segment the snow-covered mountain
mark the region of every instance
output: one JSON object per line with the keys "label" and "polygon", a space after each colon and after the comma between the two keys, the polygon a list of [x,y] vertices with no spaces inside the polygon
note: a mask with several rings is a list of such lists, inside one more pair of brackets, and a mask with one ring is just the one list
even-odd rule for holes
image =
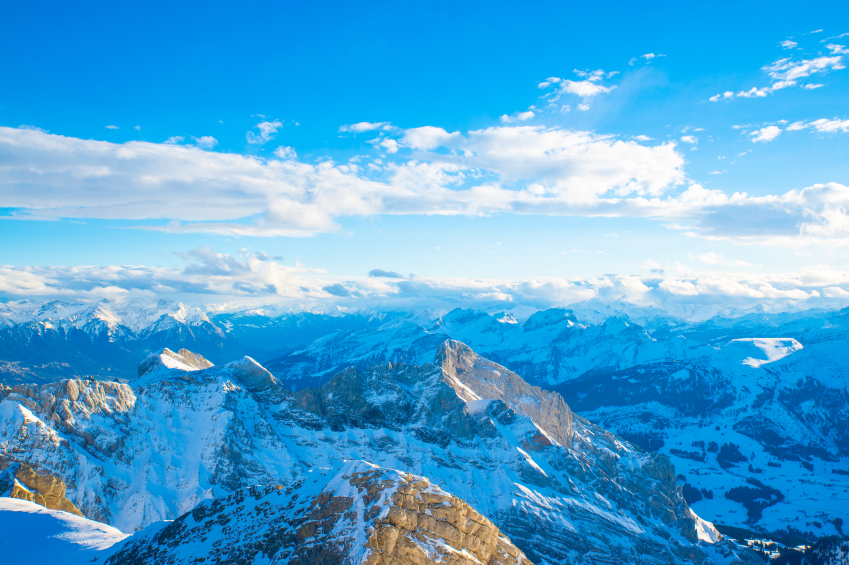
{"label": "snow-covered mountain", "polygon": [[760,308],[744,312],[729,309],[679,308],[674,313],[624,302],[589,301],[564,309],[483,312],[459,309],[446,313],[295,313],[271,308],[210,314],[165,301],[80,303],[54,302],[38,305],[23,302],[0,305],[5,321],[0,332],[0,381],[8,384],[51,381],[63,377],[134,380],[139,359],[165,346],[190,349],[219,364],[246,354],[260,361],[285,388],[297,392],[324,384],[351,365],[360,371],[388,362],[422,365],[432,361],[443,342],[454,338],[541,388],[560,392],[572,408],[587,419],[647,449],[670,455],[694,509],[706,518],[721,523],[770,530],[790,528],[819,535],[838,534],[837,519],[849,520],[841,492],[849,487],[849,368],[842,352],[849,346],[849,312],[818,310],[772,313]]}
{"label": "snow-covered mountain", "polygon": [[311,469],[302,480],[287,488],[281,485],[270,485],[239,490],[224,498],[204,502],[175,521],[153,526],[131,538],[106,561],[110,565],[127,565],[141,563],[163,563],[186,565],[207,561],[222,563],[272,563],[290,565],[318,562],[325,564],[419,564],[454,563],[458,565],[532,565],[525,555],[488,520],[465,503],[419,476],[381,468],[364,461],[348,461],[336,473],[327,468]]}
{"label": "snow-covered mountain", "polygon": [[[479,356],[460,342],[448,341],[439,346],[432,364],[381,363],[366,370],[347,368],[317,388],[291,392],[250,357],[218,367],[187,351],[166,351],[145,359],[133,384],[71,380],[49,385],[17,386],[0,394],[0,442],[4,466],[13,461],[59,477],[66,486],[66,495],[83,514],[129,533],[194,510],[178,527],[188,536],[201,536],[212,497],[236,516],[245,511],[233,503],[246,488],[280,484],[284,489],[300,489],[312,477],[336,475],[352,459],[429,478],[489,520],[534,563],[558,563],[580,559],[658,563],[756,562],[750,554],[716,538],[712,529],[689,509],[667,457],[642,451],[572,413],[559,394],[534,387],[509,370]],[[150,541],[130,544],[125,555],[144,555]],[[166,555],[186,556],[193,550],[164,548]],[[289,509],[280,509],[281,520],[295,520]]]}

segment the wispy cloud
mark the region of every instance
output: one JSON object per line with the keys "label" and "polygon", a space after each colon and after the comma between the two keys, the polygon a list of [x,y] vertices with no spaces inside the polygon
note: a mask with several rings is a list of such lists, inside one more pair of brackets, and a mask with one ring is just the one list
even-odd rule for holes
{"label": "wispy cloud", "polygon": [[274,121],[265,121],[258,123],[255,127],[258,131],[257,135],[253,132],[249,131],[246,134],[246,139],[249,144],[256,145],[262,145],[273,139],[278,131],[283,125],[282,122],[276,120]]}
{"label": "wispy cloud", "polygon": [[[799,84],[802,80],[812,76],[826,73],[847,68],[842,56],[848,52],[843,45],[830,44],[826,47],[831,51],[831,55],[805,59],[789,57],[784,57],[762,68],[773,82],[769,85],[762,87],[753,87],[747,90],[742,90],[737,93],[735,97],[746,98],[764,98],[773,93],[782,89],[800,86],[811,91],[824,85],[811,83]],[[735,95],[731,90],[708,98],[712,102],[733,99]],[[796,42],[787,40],[780,44],[784,49],[793,49],[797,46]]]}
{"label": "wispy cloud", "polygon": [[647,63],[651,62],[654,59],[660,57],[666,57],[662,54],[648,53],[638,57],[634,57],[628,62],[629,66],[632,66],[641,59],[642,59]]}
{"label": "wispy cloud", "polygon": [[344,132],[359,133],[383,129],[390,129],[392,125],[388,122],[361,122],[353,124],[339,126],[339,132]]}

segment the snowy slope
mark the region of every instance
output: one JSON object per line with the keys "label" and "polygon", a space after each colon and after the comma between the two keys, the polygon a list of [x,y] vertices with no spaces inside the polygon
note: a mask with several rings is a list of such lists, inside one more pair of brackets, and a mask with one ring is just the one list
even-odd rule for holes
{"label": "snowy slope", "polygon": [[101,563],[112,551],[113,545],[129,537],[113,527],[65,512],[47,509],[32,502],[8,498],[0,498],[0,560],[5,563],[29,563],[34,565],[60,563],[70,565]]}

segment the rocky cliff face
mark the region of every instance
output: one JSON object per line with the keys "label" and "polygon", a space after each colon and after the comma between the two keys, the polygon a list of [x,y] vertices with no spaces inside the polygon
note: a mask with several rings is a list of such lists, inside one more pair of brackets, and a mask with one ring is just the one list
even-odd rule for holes
{"label": "rocky cliff face", "polygon": [[315,470],[288,488],[278,485],[240,490],[224,498],[205,502],[166,526],[133,537],[107,562],[112,565],[138,565],[152,563],[191,564],[200,560],[248,564],[269,562],[282,565],[343,564],[390,565],[426,565],[440,563],[463,565],[531,565],[530,561],[492,523],[461,500],[443,491],[424,478],[380,468],[365,462],[351,460],[335,476],[326,469]]}
{"label": "rocky cliff face", "polygon": [[40,473],[31,466],[0,461],[0,468],[7,466],[5,470],[0,474],[0,496],[29,501],[49,509],[65,511],[80,516],[84,516],[73,503],[66,498],[66,486],[62,480],[50,474]]}
{"label": "rocky cliff face", "polygon": [[[33,461],[68,484],[68,497],[86,515],[131,532],[163,519],[175,519],[207,500],[230,496],[256,485],[278,484],[294,492],[320,469],[341,469],[346,461],[359,460],[424,476],[443,486],[500,529],[532,562],[570,562],[584,559],[649,563],[707,563],[710,559],[667,457],[644,452],[573,414],[559,396],[528,385],[518,375],[479,356],[459,342],[445,342],[432,364],[383,363],[366,370],[346,369],[320,387],[292,393],[251,358],[213,368],[170,368],[164,363],[146,371],[132,386],[74,380],[40,387],[15,387],[0,403],[0,444],[20,461]],[[750,560],[750,555],[730,550],[728,561]],[[196,518],[184,517],[181,523],[193,528]],[[390,543],[377,536],[374,544]]]}

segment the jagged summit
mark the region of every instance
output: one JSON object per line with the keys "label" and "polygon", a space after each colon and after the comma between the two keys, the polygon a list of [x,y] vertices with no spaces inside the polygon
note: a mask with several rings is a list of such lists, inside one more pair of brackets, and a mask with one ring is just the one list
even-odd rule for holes
{"label": "jagged summit", "polygon": [[154,353],[149,356],[139,364],[138,372],[138,376],[141,377],[155,371],[163,369],[176,369],[184,371],[193,371],[205,369],[214,366],[211,362],[206,359],[200,354],[196,354],[184,348],[180,350],[176,353],[166,347],[159,353]]}
{"label": "jagged summit", "polygon": [[173,565],[187,565],[206,560],[249,565],[256,563],[304,564],[427,565],[441,563],[460,565],[532,565],[523,553],[490,521],[461,500],[443,491],[426,478],[380,467],[364,461],[347,461],[337,472],[322,467],[310,471],[306,479],[288,488],[274,485],[244,489],[222,498],[204,502],[190,512],[158,529],[154,528],[130,539],[106,562],[110,565],[133,565],[141,563],[169,563]]}
{"label": "jagged summit", "polygon": [[572,446],[573,424],[572,413],[560,395],[529,384],[515,373],[478,355],[469,346],[454,340],[447,340],[438,349],[434,363],[441,368],[445,382],[454,388],[458,396],[467,402],[488,399],[498,399],[513,410],[527,415],[561,446]]}

